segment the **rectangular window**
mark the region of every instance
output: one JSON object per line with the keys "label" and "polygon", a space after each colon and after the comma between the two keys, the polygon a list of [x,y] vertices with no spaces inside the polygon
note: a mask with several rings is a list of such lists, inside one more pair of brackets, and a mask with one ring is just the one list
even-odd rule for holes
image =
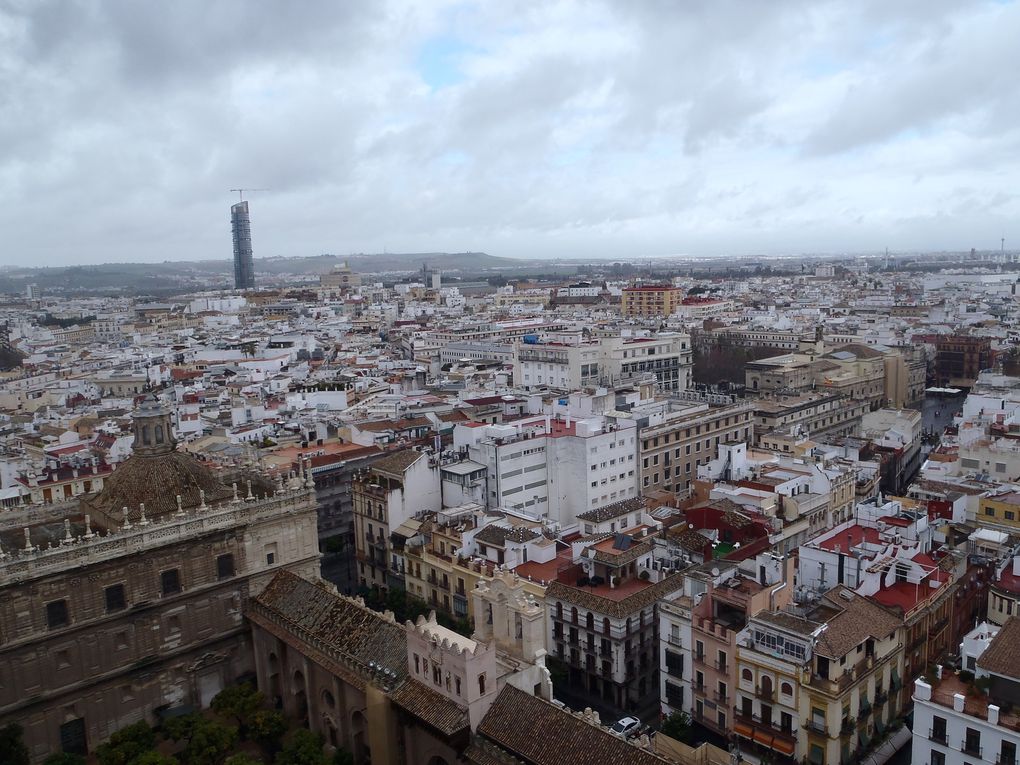
{"label": "rectangular window", "polygon": [[181,592],[181,586],[178,568],[161,572],[161,590],[163,595],[171,595]]}
{"label": "rectangular window", "polygon": [[126,606],[125,588],[123,584],[115,584],[105,588],[105,598],[106,612],[110,613],[123,610]]}
{"label": "rectangular window", "polygon": [[69,625],[69,613],[66,599],[52,602],[46,604],[46,613],[48,629],[56,629]]}
{"label": "rectangular window", "polygon": [[228,553],[217,557],[217,575],[218,579],[223,579],[233,577],[235,572],[233,555]]}

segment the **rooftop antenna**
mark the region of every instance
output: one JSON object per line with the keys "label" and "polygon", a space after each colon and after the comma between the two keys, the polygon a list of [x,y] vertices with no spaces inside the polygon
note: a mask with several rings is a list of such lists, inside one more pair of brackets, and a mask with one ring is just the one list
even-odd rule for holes
{"label": "rooftop antenna", "polygon": [[266,188],[234,188],[229,190],[231,192],[237,192],[239,195],[239,201],[243,201],[243,194],[246,192],[257,192],[270,191]]}

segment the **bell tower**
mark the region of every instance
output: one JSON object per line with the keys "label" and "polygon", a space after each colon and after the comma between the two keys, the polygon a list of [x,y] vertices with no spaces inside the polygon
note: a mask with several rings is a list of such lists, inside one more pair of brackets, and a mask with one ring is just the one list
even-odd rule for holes
{"label": "bell tower", "polygon": [[177,442],[174,436],[171,411],[150,393],[133,413],[133,422],[134,440],[132,446],[133,454],[141,456],[157,456],[175,451]]}

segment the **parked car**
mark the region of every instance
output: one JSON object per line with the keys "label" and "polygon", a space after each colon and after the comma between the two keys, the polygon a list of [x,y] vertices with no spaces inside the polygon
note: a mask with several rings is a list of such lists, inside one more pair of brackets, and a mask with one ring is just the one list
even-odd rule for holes
{"label": "parked car", "polygon": [[642,723],[638,718],[628,716],[620,719],[611,726],[610,730],[614,733],[624,738],[629,738],[637,734],[641,727]]}

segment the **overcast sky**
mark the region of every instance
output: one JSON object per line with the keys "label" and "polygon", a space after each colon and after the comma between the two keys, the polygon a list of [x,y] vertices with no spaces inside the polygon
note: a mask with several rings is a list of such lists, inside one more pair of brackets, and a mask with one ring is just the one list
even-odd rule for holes
{"label": "overcast sky", "polygon": [[946,249],[1020,247],[1020,3],[958,0],[731,1],[505,2],[341,2],[0,0],[0,265],[230,258],[229,208],[234,186],[269,188],[250,196],[255,256],[477,250],[510,257],[645,257],[666,255]]}

